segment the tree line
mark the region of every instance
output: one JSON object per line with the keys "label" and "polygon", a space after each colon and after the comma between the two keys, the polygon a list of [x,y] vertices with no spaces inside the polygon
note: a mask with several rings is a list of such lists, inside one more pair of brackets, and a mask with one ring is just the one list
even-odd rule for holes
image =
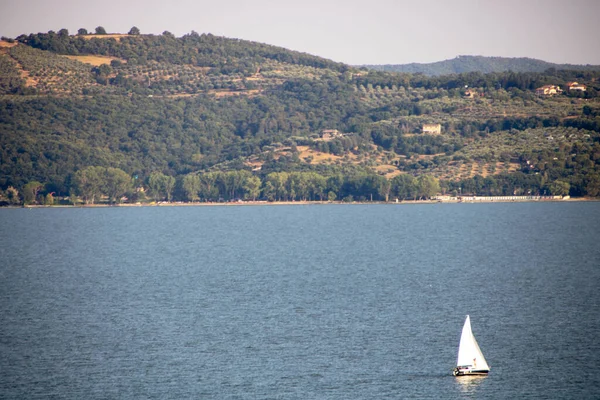
{"label": "tree line", "polygon": [[[438,179],[426,175],[415,177],[406,174],[389,179],[378,175],[365,173],[346,176],[339,174],[326,176],[313,172],[273,172],[260,176],[244,170],[220,172],[191,173],[175,177],[166,175],[160,172],[153,172],[144,180],[129,175],[122,170],[111,167],[90,166],[77,171],[72,177],[68,195],[69,203],[95,204],[99,202],[113,204],[144,201],[167,202],[177,201],[200,202],[254,201],[259,200],[274,202],[287,201],[389,201],[393,199],[407,200],[430,199],[441,191]],[[56,204],[56,192],[50,192],[51,186],[47,186],[35,180],[24,185],[21,192],[10,185],[5,191],[0,191],[0,202],[5,205],[30,204]]]}
{"label": "tree line", "polygon": [[[321,175],[315,172],[275,172],[259,175],[243,170],[238,171],[191,173],[174,177],[155,171],[145,179],[129,175],[118,168],[91,166],[78,171],[72,178],[68,196],[63,197],[62,203],[91,205],[101,203],[106,204],[162,202],[215,202],[250,201],[287,202],[304,201],[382,202],[431,199],[438,195],[464,196],[468,195],[487,196],[532,195],[579,195],[600,196],[600,175],[588,175],[581,177],[585,184],[579,185],[577,179],[572,185],[566,177],[550,181],[547,174],[528,174],[520,172],[486,177],[478,176],[458,181],[441,181],[429,175],[414,176],[409,174],[402,174],[389,179],[379,175],[366,173]],[[59,204],[59,196],[50,191],[51,186],[45,185],[37,181],[27,182],[20,191],[11,186],[0,192],[0,205],[50,205]]]}

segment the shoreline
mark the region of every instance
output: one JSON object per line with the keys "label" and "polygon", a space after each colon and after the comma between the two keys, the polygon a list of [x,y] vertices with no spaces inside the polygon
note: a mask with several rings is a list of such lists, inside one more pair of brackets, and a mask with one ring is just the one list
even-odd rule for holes
{"label": "shoreline", "polygon": [[565,203],[572,202],[593,202],[600,201],[600,199],[596,198],[579,197],[577,198],[551,199],[533,200],[535,199],[515,200],[494,199],[476,200],[410,200],[387,202],[358,202],[328,201],[282,201],[278,202],[260,201],[224,202],[180,202],[138,203],[105,204],[53,205],[24,205],[0,207],[5,209],[24,208],[99,208],[122,207],[194,207],[199,206],[203,207],[218,206],[271,206],[308,205],[407,205],[430,204],[467,204],[490,203],[550,203],[561,202]]}

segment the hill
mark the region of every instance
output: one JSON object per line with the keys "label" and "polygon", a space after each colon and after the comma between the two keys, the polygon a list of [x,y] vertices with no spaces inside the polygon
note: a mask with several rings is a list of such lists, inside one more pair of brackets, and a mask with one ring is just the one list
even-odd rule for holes
{"label": "hill", "polygon": [[[0,202],[42,202],[41,196],[71,197],[72,201],[120,201],[124,194],[131,202],[139,199],[220,200],[262,198],[271,200],[336,199],[381,200],[428,197],[438,192],[486,194],[545,193],[595,196],[600,193],[600,128],[598,71],[556,70],[540,73],[469,73],[430,77],[419,74],[367,71],[306,54],[264,44],[194,33],[177,38],[167,32],[160,35],[71,35],[64,30],[0,41]],[[565,90],[555,95],[536,95],[536,88],[546,85],[565,86],[575,80],[587,90]]]}
{"label": "hill", "polygon": [[600,70],[600,66],[588,65],[557,64],[530,58],[516,58],[473,56],[463,55],[453,59],[430,63],[416,63],[393,65],[365,65],[364,67],[374,70],[387,72],[416,73],[422,73],[429,76],[435,76],[473,72],[487,73],[500,72],[543,72],[550,69],[563,70],[594,71]]}

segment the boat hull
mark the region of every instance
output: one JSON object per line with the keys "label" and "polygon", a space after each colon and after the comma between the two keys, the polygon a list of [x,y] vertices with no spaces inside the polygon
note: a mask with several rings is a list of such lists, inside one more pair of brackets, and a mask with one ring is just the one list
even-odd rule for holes
{"label": "boat hull", "polygon": [[453,375],[456,376],[462,376],[483,375],[488,375],[489,371],[490,370],[483,370],[465,369],[461,369],[455,368],[453,371]]}

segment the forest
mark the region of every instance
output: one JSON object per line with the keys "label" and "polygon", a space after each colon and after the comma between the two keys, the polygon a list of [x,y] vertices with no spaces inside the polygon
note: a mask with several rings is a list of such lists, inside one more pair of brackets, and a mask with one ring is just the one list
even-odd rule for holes
{"label": "forest", "polygon": [[[93,35],[81,28],[75,36],[64,30],[2,39],[0,51],[0,204],[74,204],[177,201],[384,201],[430,198],[438,194],[510,195],[515,194],[545,194],[595,197],[600,195],[600,127],[599,71],[592,68],[517,72],[465,72],[437,76],[383,71],[341,64],[311,55],[263,44],[193,32],[178,38],[166,31],[161,35],[143,35],[134,26],[128,34],[109,35],[99,26]],[[535,91],[546,84],[564,88],[554,96],[541,96]],[[440,125],[439,133],[424,133],[424,125]],[[585,90],[567,90],[573,81],[585,86]]]}

